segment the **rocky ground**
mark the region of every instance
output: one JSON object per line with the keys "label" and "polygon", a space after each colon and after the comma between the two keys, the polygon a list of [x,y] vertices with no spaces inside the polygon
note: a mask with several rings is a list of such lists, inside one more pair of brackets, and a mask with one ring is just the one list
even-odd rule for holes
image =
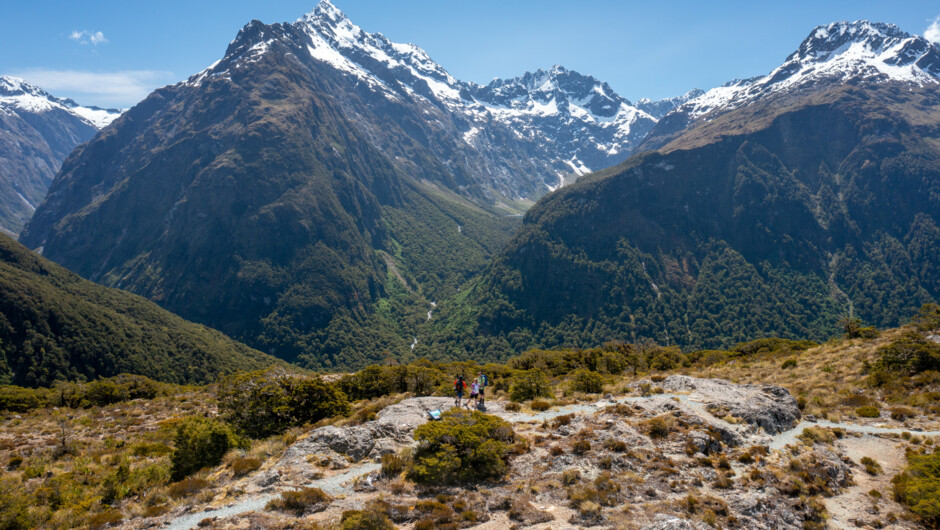
{"label": "rocky ground", "polygon": [[[397,453],[414,444],[412,432],[427,419],[427,410],[453,407],[452,399],[436,397],[410,398],[382,409],[372,421],[346,427],[326,426],[312,430],[256,472],[242,478],[214,477],[229,484],[210,499],[201,498],[160,517],[128,521],[127,528],[279,528],[292,525],[329,528],[337,525],[344,511],[367,509],[383,512],[401,528],[603,528],[700,529],[715,527],[757,528],[854,527],[915,528],[901,507],[890,500],[890,479],[904,464],[903,447],[909,441],[890,431],[876,435],[852,432],[853,425],[826,427],[802,420],[796,399],[784,388],[770,385],[748,385],[676,375],[657,381],[639,381],[629,386],[627,394],[553,407],[544,411],[506,410],[506,402],[491,402],[487,411],[511,422],[523,441],[514,445],[510,473],[503,482],[460,488],[422,488],[399,476],[385,477],[378,462],[383,454]],[[302,486],[318,487],[333,498],[301,515],[264,510],[269,501]],[[860,462],[867,455],[882,467],[878,473],[869,473]]]}

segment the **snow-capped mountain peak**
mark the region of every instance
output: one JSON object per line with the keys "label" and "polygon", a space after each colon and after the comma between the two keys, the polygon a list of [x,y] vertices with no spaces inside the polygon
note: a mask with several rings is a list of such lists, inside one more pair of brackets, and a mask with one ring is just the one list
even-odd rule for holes
{"label": "snow-capped mountain peak", "polygon": [[694,119],[716,110],[729,110],[766,96],[821,82],[844,83],[851,80],[870,82],[901,82],[922,85],[940,84],[940,48],[922,37],[906,33],[894,25],[864,21],[848,22],[842,21],[814,28],[800,46],[782,64],[767,75],[727,83],[681,105],[673,112],[683,113]]}
{"label": "snow-capped mountain peak", "polygon": [[91,124],[97,129],[101,129],[109,124],[121,114],[121,110],[82,106],[70,99],[56,97],[20,78],[9,76],[0,76],[0,111],[9,112],[20,111],[34,113],[42,113],[60,109],[75,115]]}
{"label": "snow-capped mountain peak", "polygon": [[[408,107],[432,127],[450,128],[454,145],[473,151],[488,161],[483,173],[495,172],[495,178],[510,182],[515,171],[500,167],[499,160],[509,140],[538,168],[537,185],[514,189],[514,184],[499,184],[500,194],[512,199],[533,198],[564,183],[572,174],[579,175],[618,163],[631,154],[634,147],[657,121],[654,117],[637,108],[602,81],[556,66],[506,80],[495,80],[485,86],[456,79],[417,45],[392,42],[380,33],[370,33],[355,24],[329,0],[322,0],[313,10],[292,23],[267,25],[254,21],[243,28],[229,46],[225,57],[185,83],[195,87],[211,78],[232,81],[233,73],[243,68],[250,69],[268,53],[288,55],[339,83],[336,90],[354,89],[360,97],[370,92],[385,104]],[[369,122],[356,115],[352,121],[361,124]],[[377,130],[370,137],[382,136]]]}
{"label": "snow-capped mountain peak", "polygon": [[310,38],[308,51],[315,58],[363,79],[373,85],[394,92],[394,88],[387,87],[387,80],[377,76],[375,70],[388,71],[403,85],[412,89],[423,80],[435,97],[443,101],[460,102],[460,91],[464,86],[431,58],[424,50],[413,44],[394,43],[380,33],[369,33],[353,23],[346,15],[328,0],[321,0],[314,10],[296,21],[294,25]]}

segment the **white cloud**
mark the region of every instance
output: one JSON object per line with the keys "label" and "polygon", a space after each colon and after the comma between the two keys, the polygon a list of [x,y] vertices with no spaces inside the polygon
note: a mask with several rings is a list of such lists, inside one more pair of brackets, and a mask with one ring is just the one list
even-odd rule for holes
{"label": "white cloud", "polygon": [[924,38],[934,43],[940,44],[940,15],[932,21],[932,22],[924,32]]}
{"label": "white cloud", "polygon": [[76,41],[81,44],[85,45],[89,44],[95,46],[109,42],[101,31],[75,30],[69,36],[69,38]]}
{"label": "white cloud", "polygon": [[156,88],[175,81],[172,72],[148,70],[134,70],[111,72],[94,72],[71,70],[32,69],[15,72],[10,72],[9,75],[22,78],[34,85],[38,86],[59,97],[69,97],[83,105],[94,105],[104,107],[124,108],[132,106],[143,99]]}

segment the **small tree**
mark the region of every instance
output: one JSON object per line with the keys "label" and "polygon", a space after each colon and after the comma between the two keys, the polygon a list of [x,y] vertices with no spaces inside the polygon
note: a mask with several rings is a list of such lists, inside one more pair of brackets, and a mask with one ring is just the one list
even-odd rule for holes
{"label": "small tree", "polygon": [[839,324],[843,331],[845,338],[851,339],[860,337],[862,328],[861,321],[859,318],[846,316],[840,319]]}
{"label": "small tree", "polygon": [[571,390],[576,392],[591,393],[602,393],[604,381],[602,376],[598,373],[583,369],[573,371],[570,386]]}
{"label": "small tree", "polygon": [[533,399],[539,397],[552,397],[550,383],[545,373],[537,369],[530,369],[518,372],[514,375],[512,385],[510,389],[510,399],[515,402],[519,402]]}

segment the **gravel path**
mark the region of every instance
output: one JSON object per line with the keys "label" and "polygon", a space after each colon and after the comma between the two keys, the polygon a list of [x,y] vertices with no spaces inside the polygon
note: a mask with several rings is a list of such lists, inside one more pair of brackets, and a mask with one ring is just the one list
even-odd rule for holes
{"label": "gravel path", "polygon": [[799,435],[808,427],[817,426],[831,428],[840,428],[850,432],[873,435],[878,434],[900,434],[904,432],[925,436],[940,437],[940,431],[911,431],[910,429],[878,427],[865,425],[859,425],[841,422],[832,422],[824,420],[820,420],[815,422],[802,421],[794,428],[774,436],[769,448],[779,450],[790,444],[797,443]]}
{"label": "gravel path", "polygon": [[[278,496],[277,494],[269,493],[258,496],[254,496],[222,508],[199,512],[178,518],[165,528],[172,530],[188,530],[197,527],[199,522],[207,518],[223,518],[244,513],[262,511],[267,503]],[[351,485],[355,479],[381,469],[380,463],[371,462],[353,467],[343,473],[310,482],[307,487],[316,487],[333,496],[351,491]]]}

